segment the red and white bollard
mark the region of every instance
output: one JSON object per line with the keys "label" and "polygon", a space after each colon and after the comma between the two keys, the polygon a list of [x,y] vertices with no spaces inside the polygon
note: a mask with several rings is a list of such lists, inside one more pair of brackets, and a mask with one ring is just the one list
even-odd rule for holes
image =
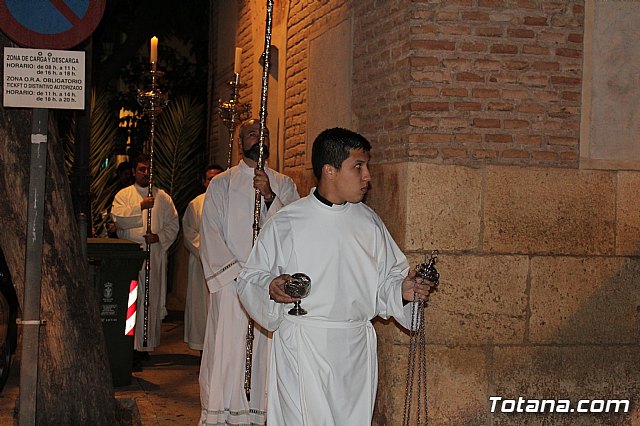
{"label": "red and white bollard", "polygon": [[136,320],[136,304],[137,300],[138,284],[137,280],[132,280],[130,284],[130,289],[129,293],[127,314],[126,318],[125,331],[125,335],[129,336],[129,335],[133,336],[134,335]]}

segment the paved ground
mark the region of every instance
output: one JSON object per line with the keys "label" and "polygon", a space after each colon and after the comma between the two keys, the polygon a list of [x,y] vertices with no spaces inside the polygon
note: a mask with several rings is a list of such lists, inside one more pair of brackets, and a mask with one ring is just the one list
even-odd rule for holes
{"label": "paved ground", "polygon": [[[153,352],[150,359],[144,362],[142,372],[133,372],[132,385],[116,388],[116,398],[134,398],[139,411],[143,426],[186,425],[194,426],[198,422],[200,411],[198,379],[199,361],[199,352],[190,350],[183,340],[183,311],[172,311],[162,324],[161,346]],[[15,402],[18,397],[19,368],[12,368],[9,382],[0,396],[0,425],[14,425],[14,412]],[[17,362],[13,367],[18,367],[19,359],[18,353]]]}

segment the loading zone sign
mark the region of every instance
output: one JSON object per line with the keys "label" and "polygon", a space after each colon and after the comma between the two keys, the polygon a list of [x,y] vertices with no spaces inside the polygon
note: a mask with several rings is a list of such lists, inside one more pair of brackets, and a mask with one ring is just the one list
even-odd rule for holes
{"label": "loading zone sign", "polygon": [[85,89],[85,53],[81,51],[68,51],[37,49],[14,48],[4,47],[4,58],[3,105],[9,107],[47,108],[60,109],[84,109]]}

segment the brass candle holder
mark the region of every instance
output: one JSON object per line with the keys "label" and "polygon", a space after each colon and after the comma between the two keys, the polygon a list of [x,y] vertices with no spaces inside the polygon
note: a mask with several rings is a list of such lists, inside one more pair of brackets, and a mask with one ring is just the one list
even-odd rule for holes
{"label": "brass candle holder", "polygon": [[[149,72],[151,83],[150,91],[138,90],[137,100],[143,108],[143,113],[149,116],[150,122],[150,133],[148,142],[149,164],[149,177],[148,196],[152,197],[154,177],[153,173],[154,167],[154,153],[155,129],[156,119],[168,101],[168,96],[162,92],[157,86],[158,79],[163,76],[164,72],[157,70],[156,62],[151,62]],[[143,347],[147,347],[148,341],[149,301],[150,265],[150,252],[151,246],[147,242],[146,247],[145,275],[143,326]],[[147,226],[146,233],[151,234],[151,220],[152,210],[150,207],[147,212]]]}
{"label": "brass candle holder", "polygon": [[218,100],[218,106],[217,110],[219,115],[228,131],[229,137],[227,165],[227,169],[231,167],[231,157],[234,138],[234,133],[236,125],[249,118],[250,107],[250,103],[238,103],[238,97],[240,85],[239,73],[234,73],[234,78],[227,83],[231,90],[231,95],[229,100],[225,101],[221,99]]}

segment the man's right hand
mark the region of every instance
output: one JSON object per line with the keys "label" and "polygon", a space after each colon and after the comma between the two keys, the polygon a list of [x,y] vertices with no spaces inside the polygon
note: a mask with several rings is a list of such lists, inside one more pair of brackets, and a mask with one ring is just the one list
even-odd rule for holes
{"label": "man's right hand", "polygon": [[149,209],[153,207],[154,203],[154,197],[146,197],[140,202],[141,208],[141,210]]}
{"label": "man's right hand", "polygon": [[275,197],[275,195],[270,186],[270,182],[268,176],[264,170],[255,169],[254,173],[253,184],[254,188],[258,190],[265,199],[265,201],[272,202]]}
{"label": "man's right hand", "polygon": [[273,279],[269,286],[269,294],[271,299],[279,303],[292,303],[296,301],[300,301],[300,298],[293,298],[286,294],[284,287],[286,282],[292,278],[289,274],[283,274]]}

